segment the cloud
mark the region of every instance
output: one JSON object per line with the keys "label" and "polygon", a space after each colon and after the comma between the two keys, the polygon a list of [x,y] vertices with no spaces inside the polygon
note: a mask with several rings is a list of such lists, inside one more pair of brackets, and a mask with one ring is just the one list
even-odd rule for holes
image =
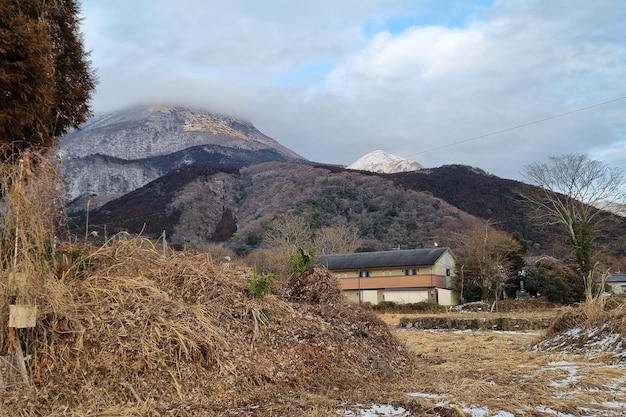
{"label": "cloud", "polygon": [[249,119],[264,132],[311,160],[347,165],[375,148],[412,158],[427,166],[455,163],[475,165],[502,177],[517,178],[523,166],[559,153],[585,152],[616,165],[626,166],[626,100],[474,140],[467,140],[626,95],[626,6],[619,0],[599,0],[592,5],[578,0],[469,2],[455,0],[447,10],[435,1],[354,0],[305,2],[279,1],[245,1],[217,2],[200,0],[111,2],[83,1],[85,37],[101,81],[94,104],[95,110],[110,110],[141,102],[165,102],[201,106]]}

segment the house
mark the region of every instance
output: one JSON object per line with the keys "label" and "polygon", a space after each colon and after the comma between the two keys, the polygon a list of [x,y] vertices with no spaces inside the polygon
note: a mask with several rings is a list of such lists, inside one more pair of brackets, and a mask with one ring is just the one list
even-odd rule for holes
{"label": "house", "polygon": [[452,290],[452,279],[455,269],[455,257],[448,247],[436,247],[432,248],[343,254],[320,255],[317,259],[318,263],[325,266],[340,282],[342,290],[351,301],[360,303],[367,302],[375,305],[383,301],[402,303],[413,303],[427,301],[445,305],[458,304],[458,297]]}
{"label": "house", "polygon": [[556,258],[548,255],[542,254],[544,255],[532,256],[527,256],[523,258],[526,266],[528,267],[530,266],[534,266],[541,262],[542,263],[546,263],[544,262],[563,264],[563,262]]}
{"label": "house", "polygon": [[612,274],[605,280],[606,284],[610,286],[614,294],[626,294],[626,275],[622,274]]}

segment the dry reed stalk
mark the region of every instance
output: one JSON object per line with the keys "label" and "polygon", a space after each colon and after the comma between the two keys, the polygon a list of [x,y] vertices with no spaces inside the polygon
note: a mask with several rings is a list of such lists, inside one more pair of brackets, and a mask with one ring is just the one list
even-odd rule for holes
{"label": "dry reed stalk", "polygon": [[[60,178],[57,161],[52,158],[42,158],[37,154],[33,154],[28,159],[29,163],[6,161],[0,165],[0,194],[2,199],[0,206],[2,221],[0,229],[0,251],[2,268],[0,272],[0,330],[0,352],[6,352],[8,348],[8,341],[6,332],[8,316],[8,305],[17,304],[38,305],[43,312],[51,308],[47,300],[66,293],[61,289],[52,284],[56,262],[54,255],[54,234],[61,218],[59,214],[62,206],[59,196]],[[53,289],[52,295],[47,293]]]}

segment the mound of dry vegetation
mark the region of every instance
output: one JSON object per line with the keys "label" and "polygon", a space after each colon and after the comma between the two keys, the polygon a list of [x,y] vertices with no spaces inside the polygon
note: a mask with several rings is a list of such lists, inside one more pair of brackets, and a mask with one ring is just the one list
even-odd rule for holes
{"label": "mound of dry vegetation", "polygon": [[[37,299],[39,313],[37,326],[19,333],[25,351],[31,354],[32,389],[25,391],[23,386],[10,387],[1,397],[9,416],[20,410],[33,415],[61,415],[72,409],[74,414],[134,412],[141,415],[177,410],[178,416],[243,406],[232,401],[250,401],[259,390],[283,390],[304,388],[310,391],[335,389],[340,390],[393,377],[409,370],[404,349],[375,315],[349,303],[342,298],[336,282],[324,271],[315,271],[277,286],[277,293],[258,298],[246,291],[246,285],[254,275],[252,270],[234,265],[216,264],[205,254],[175,253],[166,255],[146,239],[112,241],[81,260],[81,276],[65,273],[41,283]],[[2,280],[2,291],[6,293],[6,280]],[[6,329],[5,313],[2,327]]]}
{"label": "mound of dry vegetation", "polygon": [[[341,295],[338,283],[326,271],[310,270],[288,277],[262,275],[250,268],[231,263],[217,263],[206,253],[171,251],[160,242],[118,234],[97,247],[55,240],[54,232],[59,229],[55,163],[39,159],[33,164],[8,165],[2,175],[2,206],[0,302],[0,416],[109,415],[216,415],[279,401],[281,394],[303,392],[311,396],[375,385],[398,378],[411,370],[405,349],[374,314],[348,303]],[[37,307],[35,327],[10,326],[10,306]],[[271,284],[272,291],[258,291],[252,283]]]}
{"label": "mound of dry vegetation", "polygon": [[623,299],[600,296],[578,307],[567,307],[557,316],[548,329],[544,339],[534,345],[534,349],[543,351],[579,354],[592,359],[599,359],[605,362],[626,364],[626,344],[624,340],[626,336],[626,303]]}

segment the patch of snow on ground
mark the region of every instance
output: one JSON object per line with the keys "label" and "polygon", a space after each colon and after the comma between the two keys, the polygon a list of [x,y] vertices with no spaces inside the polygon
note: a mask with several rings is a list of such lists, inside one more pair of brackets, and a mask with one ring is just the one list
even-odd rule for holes
{"label": "patch of snow on ground", "polygon": [[491,411],[488,407],[474,407],[472,408],[463,408],[463,411],[469,414],[473,417],[515,417],[515,415],[509,412],[504,411],[500,411],[495,413]]}
{"label": "patch of snow on ground", "polygon": [[550,386],[558,388],[566,387],[574,384],[579,381],[583,379],[583,376],[577,375],[579,368],[575,363],[564,361],[560,361],[558,362],[551,362],[547,364],[550,367],[557,368],[562,370],[568,373],[568,376],[559,380],[555,380],[550,383]]}
{"label": "patch of snow on ground", "polygon": [[337,413],[339,416],[350,417],[411,417],[414,415],[402,407],[397,408],[390,405],[382,405],[374,404],[369,408],[362,408],[355,412],[351,410],[338,410]]}
{"label": "patch of snow on ground", "polygon": [[542,406],[537,406],[536,410],[543,413],[553,415],[559,417],[577,417],[573,415],[568,413],[562,413],[548,407]]}
{"label": "patch of snow on ground", "polygon": [[608,401],[606,402],[601,403],[604,407],[613,409],[617,411],[622,411],[625,416],[626,414],[626,402]]}
{"label": "patch of snow on ground", "polygon": [[443,396],[436,394],[428,393],[414,392],[412,393],[407,393],[407,395],[411,397],[415,397],[431,399],[435,399],[442,398]]}
{"label": "patch of snow on ground", "polygon": [[585,329],[579,328],[573,328],[538,343],[532,347],[531,351],[558,351],[565,354],[578,354],[590,359],[594,359],[599,356],[608,354],[613,356],[623,363],[619,366],[626,366],[626,351],[622,335],[611,331],[607,325],[596,326]]}

